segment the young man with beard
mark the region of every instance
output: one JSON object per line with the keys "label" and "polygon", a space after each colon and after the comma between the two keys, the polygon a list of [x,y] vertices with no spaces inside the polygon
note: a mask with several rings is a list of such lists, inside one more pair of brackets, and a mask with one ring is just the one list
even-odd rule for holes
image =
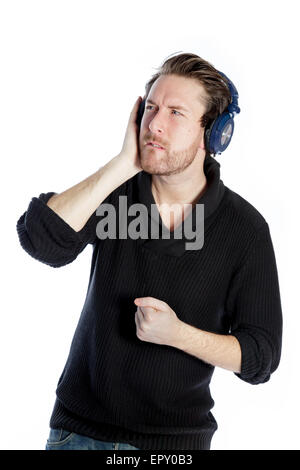
{"label": "young man with beard", "polygon": [[[194,54],[180,54],[167,60],[146,85],[145,109],[139,130],[136,120],[141,98],[137,100],[131,112],[121,152],[88,178],[59,194],[49,192],[32,199],[27,210],[18,221],[17,228],[21,245],[31,256],[53,267],[60,267],[72,262],[89,243],[93,245],[92,264],[87,295],[73,339],[68,359],[57,386],[57,397],[50,422],[51,430],[46,449],[72,449],[209,449],[217,424],[211,412],[214,403],[210,394],[209,385],[215,366],[226,369],[250,384],[265,383],[278,366],[281,352],[282,316],[276,262],[268,225],[263,216],[248,202],[224,185],[220,177],[220,166],[207,150],[206,129],[230,104],[231,96],[227,82],[212,65]],[[158,208],[160,228],[169,230],[171,238],[98,238],[99,209],[104,204],[113,205],[119,221],[118,202],[121,196],[127,196],[128,206],[142,202],[148,210],[148,221],[152,223],[151,206]],[[202,203],[204,207],[204,244],[200,250],[186,250],[186,238],[171,237]],[[186,216],[185,203],[191,206],[190,215]]]}

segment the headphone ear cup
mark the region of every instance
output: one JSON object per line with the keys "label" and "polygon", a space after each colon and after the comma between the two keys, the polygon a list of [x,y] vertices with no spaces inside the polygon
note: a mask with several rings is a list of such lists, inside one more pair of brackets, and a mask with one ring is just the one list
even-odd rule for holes
{"label": "headphone ear cup", "polygon": [[205,148],[207,152],[212,153],[213,153],[212,149],[211,148],[211,140],[210,138],[212,129],[216,120],[216,118],[209,126],[205,131]]}
{"label": "headphone ear cup", "polygon": [[145,97],[141,102],[138,109],[137,114],[136,123],[140,129],[140,127],[142,118],[144,113],[145,107]]}
{"label": "headphone ear cup", "polygon": [[208,141],[209,151],[214,154],[221,154],[228,146],[231,140],[233,133],[234,127],[234,123],[233,118],[230,113],[224,112],[214,121],[210,127],[208,137]]}

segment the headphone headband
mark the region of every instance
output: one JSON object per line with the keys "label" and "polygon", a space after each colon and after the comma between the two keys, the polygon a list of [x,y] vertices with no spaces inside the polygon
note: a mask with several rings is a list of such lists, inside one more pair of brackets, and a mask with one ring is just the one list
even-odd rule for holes
{"label": "headphone headband", "polygon": [[232,101],[227,107],[228,111],[236,114],[240,112],[240,109],[238,105],[238,99],[239,97],[238,92],[236,88],[229,78],[222,72],[218,71],[218,73],[226,78],[228,82],[226,84],[228,87],[231,95]]}

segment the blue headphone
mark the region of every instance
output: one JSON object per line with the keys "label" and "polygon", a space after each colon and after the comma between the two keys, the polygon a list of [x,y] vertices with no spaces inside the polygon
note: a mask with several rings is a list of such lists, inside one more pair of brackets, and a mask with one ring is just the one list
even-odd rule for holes
{"label": "blue headphone", "polygon": [[205,146],[208,152],[214,154],[221,154],[228,146],[231,140],[233,134],[234,128],[234,118],[235,114],[239,113],[240,109],[238,105],[238,98],[239,96],[237,90],[233,84],[223,72],[217,71],[228,80],[228,85],[231,96],[231,102],[224,112],[219,115],[211,124],[205,131]]}

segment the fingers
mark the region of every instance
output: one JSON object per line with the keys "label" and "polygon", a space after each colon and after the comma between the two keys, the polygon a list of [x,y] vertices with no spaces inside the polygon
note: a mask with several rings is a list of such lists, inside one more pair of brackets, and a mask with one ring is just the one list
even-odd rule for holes
{"label": "fingers", "polygon": [[138,312],[138,311],[137,309],[135,316],[135,322],[138,329],[141,329],[140,320]]}
{"label": "fingers", "polygon": [[135,114],[137,111],[140,104],[142,100],[142,98],[140,95],[135,102],[135,103],[132,110],[132,114]]}
{"label": "fingers", "polygon": [[139,107],[142,100],[143,99],[139,96],[135,102],[135,103],[131,111],[129,118],[128,124],[129,126],[132,122],[135,123],[136,123],[136,120],[138,112]]}
{"label": "fingers", "polygon": [[150,314],[156,313],[156,309],[149,307],[142,307],[144,308],[138,307],[137,312],[140,318],[145,318]]}
{"label": "fingers", "polygon": [[142,308],[138,307],[136,312],[138,317],[141,318],[145,317],[144,316],[144,312],[140,309]]}
{"label": "fingers", "polygon": [[158,299],[151,297],[144,297],[142,298],[135,298],[134,302],[137,306],[144,307],[150,307],[154,309],[164,311],[168,311],[169,307],[166,303]]}

